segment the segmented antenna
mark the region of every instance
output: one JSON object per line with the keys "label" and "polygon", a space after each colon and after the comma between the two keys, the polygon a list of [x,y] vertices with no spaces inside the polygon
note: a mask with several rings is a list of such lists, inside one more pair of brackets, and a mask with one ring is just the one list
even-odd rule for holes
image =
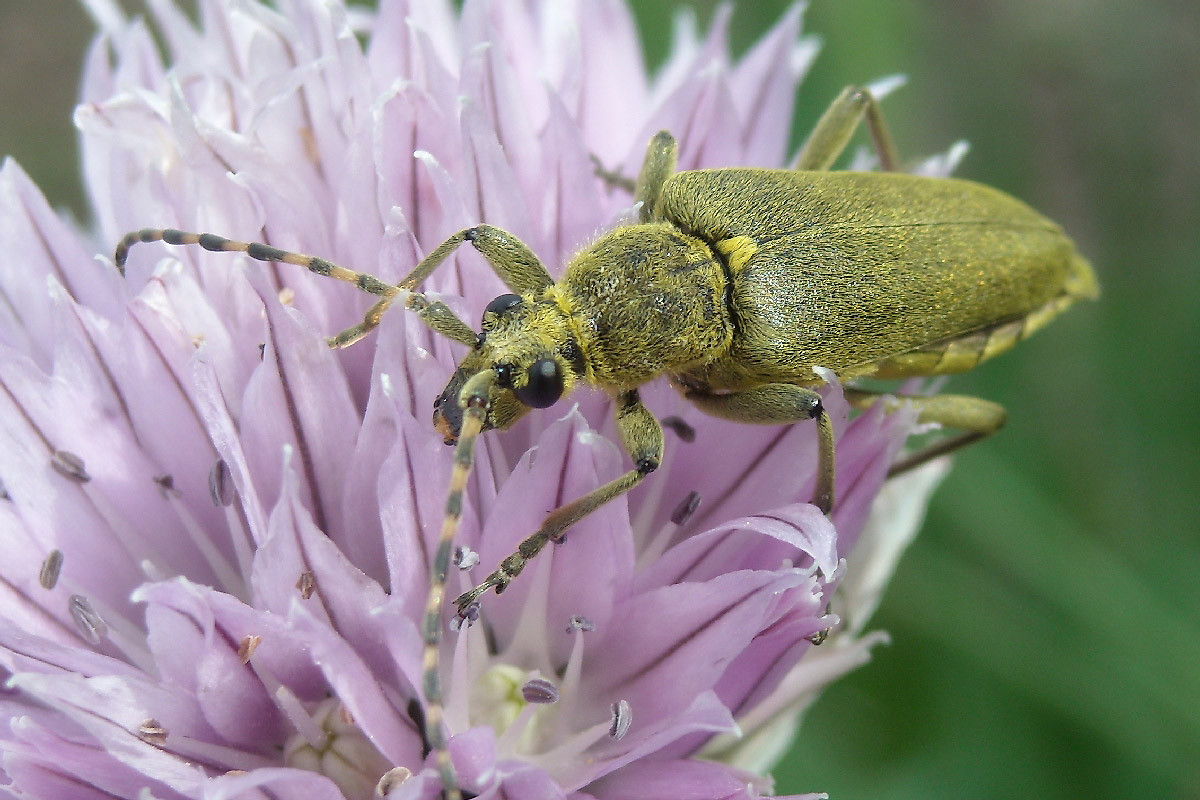
{"label": "segmented antenna", "polygon": [[423,689],[425,697],[425,737],[434,755],[443,786],[443,800],[461,800],[462,796],[448,749],[444,725],[444,702],[440,672],[440,649],[443,621],[442,614],[455,535],[461,518],[464,489],[473,465],[475,440],[483,425],[486,415],[486,398],[470,397],[466,408],[456,448],[441,532],[432,565],[429,592],[422,632],[424,644],[423,665]]}
{"label": "segmented antenna", "polygon": [[357,341],[378,325],[381,317],[401,290],[401,286],[390,284],[370,274],[347,269],[322,258],[283,250],[264,243],[236,241],[210,233],[194,233],[171,229],[144,229],[126,234],[115,250],[114,261],[122,276],[130,247],[135,243],[160,241],[173,245],[197,245],[212,252],[242,252],[254,259],[265,262],[281,262],[303,267],[314,273],[353,284],[362,291],[382,297],[368,311],[362,322],[328,339],[327,343],[332,347],[345,347]]}
{"label": "segmented antenna", "polygon": [[[442,614],[454,539],[461,518],[464,490],[473,465],[475,440],[483,427],[487,414],[488,396],[497,375],[489,369],[469,379],[460,396],[466,405],[455,452],[442,529],[431,568],[429,596],[422,627],[423,651],[423,690],[425,697],[425,738],[436,762],[443,788],[443,800],[462,800],[462,794],[450,755],[444,725],[444,701],[440,672],[440,647],[442,636]],[[117,247],[113,259],[122,276],[131,245],[159,241],[172,245],[197,245],[212,252],[241,252],[258,261],[287,263],[303,267],[314,273],[351,283],[363,291],[381,297],[367,312],[362,322],[326,340],[331,347],[345,347],[357,341],[377,325],[381,316],[401,291],[410,291],[406,304],[438,333],[471,345],[475,340],[475,333],[440,302],[429,302],[415,287],[463,238],[453,237],[428,256],[398,285],[389,284],[367,273],[347,269],[322,258],[287,251],[262,243],[236,241],[213,234],[148,228],[126,234]]]}

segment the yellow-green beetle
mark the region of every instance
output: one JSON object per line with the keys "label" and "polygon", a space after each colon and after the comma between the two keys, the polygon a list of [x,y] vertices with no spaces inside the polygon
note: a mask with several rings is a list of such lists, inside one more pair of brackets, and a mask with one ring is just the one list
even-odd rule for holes
{"label": "yellow-green beetle", "polygon": [[[115,255],[119,267],[134,242],[158,241],[246,253],[255,259],[296,264],[380,296],[361,323],[329,339],[331,347],[348,346],[370,331],[397,297],[437,332],[470,347],[435,405],[434,426],[457,447],[424,628],[426,733],[438,759],[448,799],[461,796],[445,750],[437,660],[446,577],[476,436],[481,430],[507,428],[531,408],[548,407],[582,381],[615,397],[617,429],[635,468],[554,511],[485,581],[456,600],[460,616],[474,614],[474,602],[492,587],[499,593],[545,545],[594,509],[629,490],[659,466],[663,448],[662,426],[639,400],[638,385],[665,374],[687,399],[709,414],[743,422],[782,423],[815,418],[820,436],[815,504],[828,513],[835,497],[833,432],[815,387],[824,383],[816,368],[831,370],[839,379],[912,377],[961,372],[1013,346],[1075,301],[1099,294],[1093,271],[1059,227],[1020,201],[975,182],[897,174],[894,150],[874,98],[866,90],[851,86],[827,110],[790,170],[735,168],[675,172],[676,142],[666,131],[653,137],[633,189],[641,220],[603,235],[572,258],[557,283],[525,244],[503,230],[482,224],[450,236],[395,286],[318,258],[207,234],[149,228],[126,235]],[[473,244],[511,291],[488,303],[478,334],[441,303],[429,301],[417,287],[464,241]],[[908,458],[893,473],[997,431],[1006,417],[1001,406],[974,397],[943,396],[907,398],[923,419],[963,431]],[[828,172],[864,116],[884,172]],[[848,386],[847,397],[857,407],[870,406],[880,395]]]}

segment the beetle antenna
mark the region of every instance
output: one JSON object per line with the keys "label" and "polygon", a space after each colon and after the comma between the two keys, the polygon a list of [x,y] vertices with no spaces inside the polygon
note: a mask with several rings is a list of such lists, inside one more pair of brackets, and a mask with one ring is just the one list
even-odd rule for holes
{"label": "beetle antenna", "polygon": [[211,252],[241,252],[258,261],[286,263],[303,267],[316,274],[337,279],[354,285],[360,290],[381,298],[366,312],[363,321],[325,340],[331,347],[342,348],[357,342],[378,325],[382,316],[402,292],[408,293],[403,305],[414,312],[437,333],[469,346],[474,346],[477,334],[440,301],[431,301],[413,287],[445,258],[452,248],[465,239],[461,236],[453,237],[419,263],[411,275],[399,284],[391,284],[368,273],[352,270],[322,258],[285,250],[260,242],[242,242],[209,233],[195,233],[171,229],[146,228],[126,234],[115,250],[114,263],[123,276],[130,247],[137,243],[159,241],[172,245],[197,245]]}
{"label": "beetle antenna", "polygon": [[202,248],[214,252],[242,252],[254,259],[265,262],[280,262],[301,266],[315,273],[354,284],[363,291],[372,294],[391,297],[400,292],[398,287],[367,274],[339,266],[325,259],[285,250],[260,242],[241,242],[210,233],[195,233],[172,229],[159,229],[148,228],[127,233],[115,249],[114,263],[123,276],[129,249],[134,244],[160,241],[172,245],[198,245]]}
{"label": "beetle antenna", "polygon": [[462,514],[464,490],[473,466],[475,441],[486,420],[490,391],[497,378],[495,370],[485,370],[472,377],[460,392],[459,403],[465,407],[456,447],[441,531],[432,564],[429,593],[423,624],[423,689],[425,697],[425,736],[436,763],[443,785],[443,800],[462,800],[462,794],[450,756],[444,722],[444,701],[440,669],[440,650],[443,628],[443,609],[455,537]]}

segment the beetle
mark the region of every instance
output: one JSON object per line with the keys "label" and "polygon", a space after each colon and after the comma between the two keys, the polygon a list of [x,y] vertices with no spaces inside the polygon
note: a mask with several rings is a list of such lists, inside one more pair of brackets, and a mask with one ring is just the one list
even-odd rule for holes
{"label": "beetle", "polygon": [[[126,235],[114,258],[120,268],[132,243],[155,241],[244,253],[257,260],[286,262],[351,283],[379,298],[360,323],[327,340],[332,347],[346,347],[368,334],[397,299],[438,333],[469,347],[434,406],[434,426],[456,450],[424,624],[426,732],[450,799],[460,796],[444,743],[438,658],[447,572],[477,434],[510,427],[531,409],[549,407],[581,383],[602,389],[615,398],[616,427],[634,468],[558,509],[480,584],[455,600],[460,618],[472,617],[477,599],[493,587],[498,594],[547,543],[560,540],[568,526],[637,485],[660,464],[664,444],[661,424],[640,401],[638,386],[663,374],[700,410],[718,417],[764,425],[814,419],[818,429],[818,467],[813,502],[827,514],[835,503],[833,429],[816,388],[824,383],[818,368],[831,370],[842,381],[939,375],[964,371],[1012,347],[1077,300],[1099,295],[1093,270],[1058,226],[1025,204],[997,190],[973,182],[902,174],[876,99],[865,88],[848,87],[822,116],[791,170],[728,168],[676,172],[676,140],[666,131],[653,136],[636,182],[597,172],[615,184],[632,184],[639,220],[604,234],[571,258],[557,282],[523,241],[498,228],[480,224],[449,236],[396,285],[318,258],[211,235],[149,228]],[[486,305],[478,332],[419,290],[421,283],[464,242],[479,251],[510,290]],[[1005,419],[1004,408],[980,398],[944,396],[906,398],[925,420],[963,431],[892,466],[896,473],[999,430]],[[864,118],[883,172],[830,172],[830,168]],[[856,408],[867,408],[883,396],[848,385],[847,397]]]}

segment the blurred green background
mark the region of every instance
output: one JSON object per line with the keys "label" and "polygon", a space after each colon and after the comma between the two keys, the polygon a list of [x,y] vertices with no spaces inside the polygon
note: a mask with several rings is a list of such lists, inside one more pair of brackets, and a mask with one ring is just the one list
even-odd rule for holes
{"label": "blurred green background", "polygon": [[[1200,300],[1200,4],[1193,0],[1043,0],[890,2],[815,0],[804,26],[826,45],[800,95],[797,142],[841,86],[903,71],[911,81],[884,104],[897,144],[909,158],[941,151],[961,137],[973,146],[958,174],[1006,189],[1061,222],[1095,263],[1105,291],[1101,302],[1077,307],[1017,351],[951,382],[952,389],[1000,401],[1010,409],[1010,425],[996,438],[964,453],[934,501],[927,527],[902,562],[875,622],[894,637],[869,664],[825,694],[807,718],[795,751],[777,772],[779,793],[822,790],[837,798],[1200,798],[1200,473],[1198,397]],[[0,0],[0,152],[14,154],[55,202],[85,218],[70,113],[90,22],[73,0]],[[742,50],[783,13],[782,0],[738,3],[734,46]],[[662,59],[672,3],[639,2],[637,8],[652,64]],[[716,3],[691,3],[705,22]]]}

